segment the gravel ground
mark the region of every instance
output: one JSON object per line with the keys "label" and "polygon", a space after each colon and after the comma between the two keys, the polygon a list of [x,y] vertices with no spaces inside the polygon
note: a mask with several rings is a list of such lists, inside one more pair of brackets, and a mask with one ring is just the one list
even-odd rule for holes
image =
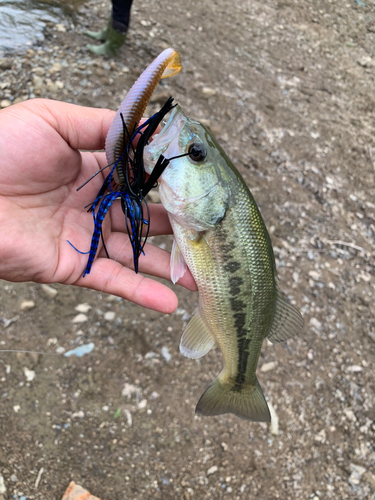
{"label": "gravel ground", "polygon": [[[194,415],[195,404],[206,386],[221,370],[221,356],[217,349],[198,361],[183,358],[178,351],[179,338],[196,304],[198,296],[178,287],[179,308],[173,315],[160,315],[113,297],[68,287],[0,282],[0,348],[51,352],[58,356],[35,354],[0,354],[0,499],[59,499],[72,479],[104,500],[143,499],[375,499],[375,323],[374,319],[375,269],[375,151],[374,136],[375,14],[373,1],[312,0],[216,1],[197,2],[135,1],[131,30],[118,58],[111,60],[92,57],[85,49],[84,29],[99,29],[106,23],[108,4],[93,0],[80,7],[76,22],[47,26],[43,45],[1,60],[0,107],[32,97],[47,97],[83,105],[116,108],[144,67],[164,48],[171,46],[181,51],[184,72],[160,86],[148,111],[152,112],[171,93],[188,115],[208,124],[243,175],[258,202],[273,241],[281,287],[302,312],[307,326],[302,336],[277,346],[264,345],[259,365],[259,380],[280,421],[278,427],[242,421],[231,415],[209,418]],[[84,357],[62,357],[62,352],[93,342],[96,348]],[[170,246],[171,238],[154,238],[154,244]],[[77,314],[85,314],[88,321],[78,322]]]}

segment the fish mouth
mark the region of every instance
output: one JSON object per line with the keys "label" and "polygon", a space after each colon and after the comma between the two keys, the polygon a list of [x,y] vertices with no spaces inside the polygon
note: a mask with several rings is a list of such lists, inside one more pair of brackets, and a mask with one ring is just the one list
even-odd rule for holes
{"label": "fish mouth", "polygon": [[172,140],[179,134],[181,129],[180,125],[181,119],[185,119],[185,116],[182,112],[180,106],[176,105],[171,112],[168,118],[161,122],[161,130],[159,134],[154,134],[153,139],[144,149],[144,164],[146,172],[150,174],[159,158],[168,148]]}

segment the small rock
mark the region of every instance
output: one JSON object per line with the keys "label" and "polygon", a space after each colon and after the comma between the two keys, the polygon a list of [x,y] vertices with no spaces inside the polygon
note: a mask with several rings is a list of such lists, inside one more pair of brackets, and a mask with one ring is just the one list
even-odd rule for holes
{"label": "small rock", "polygon": [[152,401],[160,397],[160,394],[155,391],[153,391],[149,397],[149,400]]}
{"label": "small rock", "polygon": [[36,67],[32,69],[31,72],[36,75],[40,77],[45,75],[45,68],[41,67]]}
{"label": "small rock", "polygon": [[167,347],[163,347],[161,350],[161,353],[164,358],[167,361],[165,362],[169,362],[171,359],[171,354],[169,353],[169,349]]}
{"label": "small rock", "polygon": [[357,61],[357,62],[360,66],[365,67],[370,67],[374,64],[371,57],[369,56],[364,56]]}
{"label": "small rock", "polygon": [[72,414],[72,418],[84,418],[85,415],[83,411],[81,410],[79,411],[78,411]]}
{"label": "small rock", "polygon": [[64,354],[65,352],[65,348],[61,346],[60,346],[56,348],[55,352],[58,354]]}
{"label": "small rock", "polygon": [[27,382],[30,382],[34,380],[36,374],[35,371],[31,370],[30,370],[26,367],[23,368],[23,369]]}
{"label": "small rock", "polygon": [[349,478],[349,482],[353,485],[358,485],[360,482],[364,473],[367,471],[364,467],[354,464],[350,464],[350,468],[351,474]]}
{"label": "small rock", "polygon": [[52,67],[49,70],[50,73],[53,74],[61,71],[62,69],[62,65],[59,63],[54,63]]}
{"label": "small rock", "polygon": [[313,280],[318,281],[320,280],[320,274],[317,272],[313,270],[310,270],[308,274]]}
{"label": "small rock", "polygon": [[42,284],[41,286],[41,290],[43,291],[45,295],[51,298],[54,298],[58,293],[58,291],[52,287],[46,284]]}
{"label": "small rock", "polygon": [[5,99],[0,102],[0,107],[3,109],[8,107],[11,106],[11,101],[10,101],[6,99]]}
{"label": "small rock", "polygon": [[32,81],[34,87],[38,89],[43,88],[45,84],[43,78],[35,74],[33,74]]}
{"label": "small rock", "polygon": [[216,95],[216,91],[214,89],[207,87],[203,87],[201,90],[203,95],[206,97],[210,97]]}
{"label": "small rock", "polygon": [[64,26],[65,25],[60,23],[55,25],[55,29],[60,32],[66,32],[66,27]]}
{"label": "small rock", "polygon": [[6,58],[4,59],[0,59],[0,69],[3,70],[11,69],[12,67],[12,60],[10,58]]}
{"label": "small rock", "polygon": [[82,314],[79,314],[72,319],[72,323],[77,324],[85,322],[89,319],[88,318],[85,314],[81,313]]}
{"label": "small rock", "polygon": [[207,473],[207,476],[211,475],[217,472],[218,471],[218,467],[217,466],[213,466],[208,469],[206,475]]}
{"label": "small rock", "polygon": [[312,317],[309,322],[310,326],[314,327],[319,330],[321,329],[322,325],[322,323],[316,318]]}
{"label": "small rock", "polygon": [[356,365],[352,365],[347,368],[348,371],[354,373],[363,371],[363,367]]}
{"label": "small rock", "polygon": [[104,313],[104,319],[107,321],[112,321],[114,320],[116,315],[114,311],[108,311]]}
{"label": "small rock", "polygon": [[0,494],[5,494],[6,492],[6,488],[3,476],[0,473]]}
{"label": "small rock", "polygon": [[268,405],[271,417],[271,421],[270,424],[269,429],[272,435],[279,435],[279,419],[275,409],[272,404],[268,401]]}
{"label": "small rock", "polygon": [[17,482],[18,480],[17,476],[14,474],[13,473],[10,477],[10,480],[13,482]]}
{"label": "small rock", "polygon": [[266,363],[261,366],[261,371],[263,372],[267,372],[272,370],[277,366],[277,362],[273,361]]}
{"label": "small rock", "polygon": [[142,399],[138,404],[138,409],[142,409],[146,408],[147,404],[147,400],[146,399]]}
{"label": "small rock", "polygon": [[67,357],[74,356],[81,357],[86,354],[88,354],[92,352],[95,346],[95,344],[94,343],[90,343],[78,347],[65,353],[63,357]]}
{"label": "small rock", "polygon": [[129,398],[134,394],[136,394],[140,392],[141,391],[139,387],[132,384],[126,383],[125,383],[122,390],[122,396]]}
{"label": "small rock", "polygon": [[14,404],[13,409],[15,413],[18,413],[21,408],[20,405],[15,405]]}
{"label": "small rock", "polygon": [[228,451],[229,447],[225,442],[222,442],[221,445],[223,449],[223,451]]}
{"label": "small rock", "polygon": [[90,305],[86,303],[84,303],[77,305],[75,308],[75,310],[81,313],[87,313],[91,308],[91,306]]}
{"label": "small rock", "polygon": [[30,301],[23,301],[20,305],[20,309],[23,310],[29,310],[34,308],[36,304],[35,303],[33,300],[28,300]]}

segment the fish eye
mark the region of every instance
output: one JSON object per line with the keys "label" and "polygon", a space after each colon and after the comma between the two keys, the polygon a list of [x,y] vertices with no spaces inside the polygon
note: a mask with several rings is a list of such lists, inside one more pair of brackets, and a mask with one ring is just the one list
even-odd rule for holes
{"label": "fish eye", "polygon": [[188,154],[191,160],[195,162],[201,162],[205,159],[207,155],[207,151],[203,144],[201,143],[194,143],[190,145],[188,150]]}

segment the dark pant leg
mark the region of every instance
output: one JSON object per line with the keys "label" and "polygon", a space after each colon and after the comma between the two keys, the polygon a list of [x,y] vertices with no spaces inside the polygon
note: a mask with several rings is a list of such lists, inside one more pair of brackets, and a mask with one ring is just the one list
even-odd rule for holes
{"label": "dark pant leg", "polygon": [[115,30],[125,33],[128,29],[130,21],[130,15],[132,0],[112,0],[112,25]]}

